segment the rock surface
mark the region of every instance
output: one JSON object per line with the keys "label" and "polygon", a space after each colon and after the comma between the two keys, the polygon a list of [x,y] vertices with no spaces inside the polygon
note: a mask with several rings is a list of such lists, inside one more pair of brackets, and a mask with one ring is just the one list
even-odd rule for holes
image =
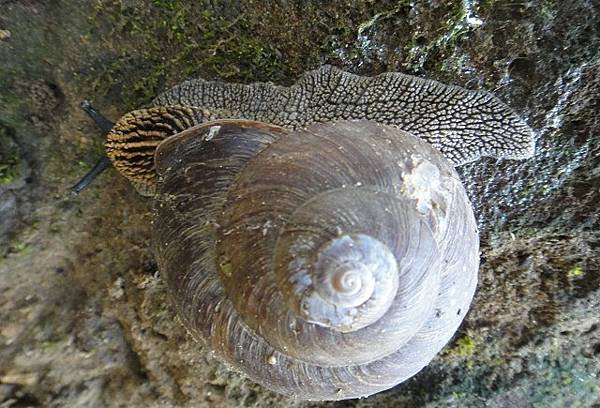
{"label": "rock surface", "polygon": [[[500,0],[428,1],[301,2],[207,1],[129,1],[49,2],[0,0],[0,131],[3,169],[0,191],[0,406],[266,406],[431,407],[598,406],[600,402],[600,191],[600,123],[599,119],[600,67],[599,4],[589,0],[516,2]],[[387,392],[363,400],[320,404],[286,400],[227,370],[185,332],[173,314],[150,251],[150,207],[114,170],[105,174],[88,190],[75,198],[65,191],[101,155],[102,143],[97,130],[77,106],[82,99],[91,98],[97,108],[112,118],[145,104],[165,88],[189,77],[247,82],[268,80],[288,85],[303,72],[326,62],[363,75],[400,71],[474,89],[489,89],[526,119],[538,134],[536,157],[525,162],[483,160],[459,168],[478,217],[482,242],[482,263],[477,297],[460,331],[442,354],[417,376]]]}

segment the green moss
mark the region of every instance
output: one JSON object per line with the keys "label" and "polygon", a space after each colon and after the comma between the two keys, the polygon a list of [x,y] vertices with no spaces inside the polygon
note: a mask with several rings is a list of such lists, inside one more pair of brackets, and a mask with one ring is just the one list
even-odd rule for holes
{"label": "green moss", "polygon": [[12,183],[17,180],[22,173],[23,164],[20,158],[18,147],[10,137],[6,129],[0,124],[0,185]]}
{"label": "green moss", "polygon": [[2,157],[2,163],[0,163],[0,184],[9,184],[15,181],[19,174],[18,169],[18,159],[14,156],[6,160]]}
{"label": "green moss", "polygon": [[541,3],[540,14],[546,21],[551,20],[553,20],[556,15],[558,11],[558,6],[556,0],[543,0]]}
{"label": "green moss", "polygon": [[461,55],[461,53],[456,51],[460,43],[473,27],[467,22],[468,12],[463,1],[446,2],[438,9],[432,9],[427,19],[434,25],[423,32],[415,31],[412,35],[412,40],[407,49],[412,70],[416,72],[433,68],[442,72],[454,72],[464,65],[464,57],[455,58],[451,57],[456,54]]}
{"label": "green moss", "polygon": [[567,273],[567,276],[572,279],[574,278],[578,278],[583,277],[585,273],[584,272],[580,265],[575,265],[569,269]]}
{"label": "green moss", "polygon": [[447,353],[448,356],[461,357],[468,357],[474,354],[477,347],[478,343],[475,338],[468,334],[465,334],[454,343],[454,345]]}
{"label": "green moss", "polygon": [[14,245],[14,249],[16,253],[20,254],[24,254],[28,253],[31,249],[31,247],[28,243],[24,242],[19,242]]}
{"label": "green moss", "polygon": [[[17,128],[22,125],[23,119],[19,113],[19,112],[24,104],[23,98],[21,98],[16,94],[10,91],[10,86],[7,78],[11,78],[16,76],[12,71],[1,69],[2,65],[0,63],[0,89],[3,90],[0,94],[0,121],[6,125],[15,128]],[[0,138],[3,130],[2,125],[0,125]],[[2,57],[0,53],[0,61]]]}
{"label": "green moss", "polygon": [[[409,24],[411,4],[406,0],[399,1],[326,3],[312,0],[298,4],[281,5],[276,3],[191,1],[187,0],[154,0],[143,4],[113,0],[96,0],[88,38],[103,38],[102,52],[91,59],[82,92],[90,93],[96,98],[107,98],[120,104],[119,110],[134,109],[146,104],[168,86],[191,77],[241,82],[269,81],[289,85],[300,73],[323,63],[343,64],[364,67],[366,60],[385,58],[386,50],[404,48],[411,40]],[[440,4],[430,18],[438,28],[434,29],[437,37],[427,43],[436,48],[437,41],[459,24],[465,13],[462,1]],[[450,39],[460,37],[460,33],[454,32]],[[398,26],[407,27],[406,31],[398,31]],[[424,55],[430,55],[427,47]]]}
{"label": "green moss", "polygon": [[62,339],[51,339],[43,342],[41,346],[44,351],[48,352],[52,352],[59,351],[62,347],[64,343]]}
{"label": "green moss", "polygon": [[93,164],[92,162],[88,162],[83,160],[79,160],[77,163],[77,167],[76,172],[77,174],[82,173],[84,173],[88,171],[92,168]]}
{"label": "green moss", "polygon": [[231,260],[225,256],[221,256],[219,259],[219,268],[221,272],[227,276],[231,276],[232,271],[232,267]]}
{"label": "green moss", "polygon": [[497,1],[498,0],[482,0],[479,4],[478,9],[482,12],[489,12],[495,5]]}
{"label": "green moss", "polygon": [[[286,72],[281,55],[274,42],[254,36],[248,28],[251,23],[246,16],[226,17],[214,12],[209,6],[187,1],[154,0],[148,4],[128,6],[119,1],[98,0],[91,20],[105,22],[99,26],[107,27],[119,38],[118,42],[111,42],[109,48],[115,50],[108,63],[95,63],[98,68],[88,85],[95,96],[114,96],[123,101],[128,109],[134,109],[146,104],[170,83],[195,76],[212,77],[247,82],[261,80],[277,80],[282,78]],[[90,35],[102,35],[103,28],[94,28]]]}
{"label": "green moss", "polygon": [[468,336],[466,336],[458,340],[455,350],[456,354],[457,355],[465,357],[473,354],[477,345],[474,339]]}

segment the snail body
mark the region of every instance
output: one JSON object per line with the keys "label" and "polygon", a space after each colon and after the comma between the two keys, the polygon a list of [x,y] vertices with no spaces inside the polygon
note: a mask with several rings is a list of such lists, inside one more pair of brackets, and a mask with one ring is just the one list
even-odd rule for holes
{"label": "snail body", "polygon": [[426,366],[452,337],[466,314],[477,284],[479,240],[473,212],[454,166],[485,156],[524,158],[533,152],[533,133],[513,112],[491,95],[393,73],[371,78],[350,75],[329,66],[307,73],[296,85],[287,88],[264,84],[240,85],[197,80],[184,82],[158,97],[152,107],[125,114],[107,135],[107,157],[142,193],[154,196],[155,214],[153,233],[156,258],[177,313],[192,336],[204,342],[231,367],[272,390],[297,398],[311,400],[336,400],[368,396],[406,380]]}

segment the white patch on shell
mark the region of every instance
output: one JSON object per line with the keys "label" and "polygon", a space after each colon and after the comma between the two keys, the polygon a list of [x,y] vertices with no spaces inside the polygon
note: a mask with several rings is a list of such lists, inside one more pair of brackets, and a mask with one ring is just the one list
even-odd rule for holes
{"label": "white patch on shell", "polygon": [[207,135],[205,138],[206,141],[209,141],[214,138],[213,137],[217,135],[221,128],[221,126],[211,126]]}
{"label": "white patch on shell", "polygon": [[443,189],[442,180],[439,169],[429,161],[425,161],[417,157],[412,157],[415,164],[410,173],[405,175],[403,179],[404,184],[403,187],[405,193],[411,198],[417,200],[417,211],[423,214],[429,213],[436,204],[434,200],[436,197],[435,193]]}

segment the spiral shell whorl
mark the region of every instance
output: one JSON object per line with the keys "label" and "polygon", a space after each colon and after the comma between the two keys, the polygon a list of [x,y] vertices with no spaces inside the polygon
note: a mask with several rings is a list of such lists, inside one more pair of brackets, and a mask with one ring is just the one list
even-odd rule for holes
{"label": "spiral shell whorl", "polygon": [[320,248],[312,265],[313,273],[312,279],[315,290],[304,295],[301,301],[301,314],[307,321],[326,326],[339,331],[352,331],[372,323],[382,316],[392,303],[398,284],[398,271],[397,262],[393,254],[386,245],[374,238],[363,234],[345,234],[333,239]]}

